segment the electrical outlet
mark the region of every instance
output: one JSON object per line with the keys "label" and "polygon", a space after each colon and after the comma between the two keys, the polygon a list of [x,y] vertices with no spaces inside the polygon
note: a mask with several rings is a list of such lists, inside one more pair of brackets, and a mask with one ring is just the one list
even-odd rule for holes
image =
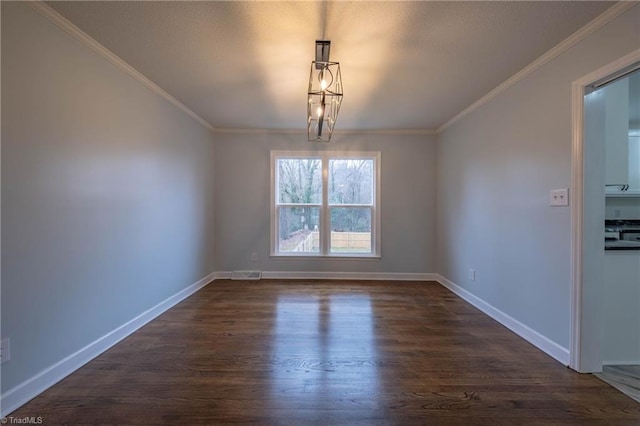
{"label": "electrical outlet", "polygon": [[252,252],[251,257],[251,261],[255,262],[256,261],[258,260],[258,254],[256,252]]}
{"label": "electrical outlet", "polygon": [[471,268],[470,268],[468,272],[468,279],[471,281],[475,281],[475,270]]}
{"label": "electrical outlet", "polygon": [[9,338],[5,338],[0,341],[0,364],[4,364],[4,363],[9,361],[10,359],[10,351]]}
{"label": "electrical outlet", "polygon": [[560,189],[550,190],[549,201],[550,206],[569,206],[569,197],[568,188]]}

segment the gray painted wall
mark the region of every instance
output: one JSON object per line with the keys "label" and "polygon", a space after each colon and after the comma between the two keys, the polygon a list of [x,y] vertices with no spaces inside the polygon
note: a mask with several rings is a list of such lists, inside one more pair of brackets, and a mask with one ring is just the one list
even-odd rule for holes
{"label": "gray painted wall", "polygon": [[[215,146],[207,130],[20,3],[2,2],[2,337],[11,337],[12,360],[1,367],[3,393],[213,271],[235,270],[427,273],[436,271],[566,348],[569,340],[569,208],[548,208],[548,190],[570,186],[571,123],[570,82],[638,47],[640,7],[635,8],[446,130],[438,137],[425,135],[337,134],[330,145],[310,145],[302,134],[255,133],[217,133]],[[381,151],[381,186],[382,258],[377,260],[301,260],[269,258],[270,150],[309,150],[313,149]],[[476,270],[476,282],[467,281],[468,267]],[[258,262],[251,262],[251,252],[258,253]]]}
{"label": "gray painted wall", "polygon": [[[216,135],[215,159],[216,249],[215,254],[217,271],[256,269],[264,271],[302,271],[424,273],[435,272],[435,140],[434,136],[418,135],[344,134],[334,135],[330,144],[312,144],[306,141],[306,134],[246,133],[220,133]],[[270,258],[270,150],[311,150],[315,148],[328,150],[381,151],[381,260],[344,260],[292,259]],[[251,262],[251,252],[258,253],[258,262]]]}
{"label": "gray painted wall", "polygon": [[207,129],[69,36],[22,3],[2,2],[2,336],[11,338],[11,360],[2,366],[2,392],[5,392],[207,275],[213,271],[213,137]]}
{"label": "gray painted wall", "polygon": [[[439,135],[437,149],[438,175],[438,234],[437,238],[438,272],[475,295],[564,347],[569,348],[570,308],[570,208],[549,208],[549,189],[570,187],[571,176],[571,82],[639,47],[640,37],[640,7],[636,6],[487,103],[455,123]],[[476,282],[467,279],[469,267],[476,269]]]}

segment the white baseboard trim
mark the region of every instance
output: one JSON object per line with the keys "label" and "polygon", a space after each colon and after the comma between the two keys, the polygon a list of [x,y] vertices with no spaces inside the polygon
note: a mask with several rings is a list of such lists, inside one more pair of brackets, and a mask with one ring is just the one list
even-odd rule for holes
{"label": "white baseboard trim", "polygon": [[216,280],[231,279],[232,273],[231,271],[227,272],[223,271],[216,271],[218,272],[214,272],[210,275],[212,276],[212,280]]}
{"label": "white baseboard trim", "polygon": [[220,272],[215,272],[215,279],[218,280],[230,280],[232,277],[232,271],[218,271]]}
{"label": "white baseboard trim", "polygon": [[124,324],[44,370],[1,395],[0,417],[5,417],[12,412],[47,389],[66,377],[131,334],[158,316],[207,285],[216,278],[217,273],[211,273],[202,279],[161,302]]}
{"label": "white baseboard trim", "polygon": [[[340,272],[318,271],[262,271],[262,279],[281,279],[285,280],[290,279],[307,280],[311,279],[328,280],[378,280],[401,281],[436,281],[436,274],[430,273],[393,273],[371,272]],[[218,272],[217,279],[231,279],[231,272]]]}
{"label": "white baseboard trim", "polygon": [[[169,309],[215,280],[230,279],[232,274],[229,270],[211,273],[197,282],[173,295],[114,330],[6,392],[1,397],[0,417],[4,417],[78,369]],[[434,281],[439,283],[538,348],[563,364],[568,365],[569,351],[457,285],[439,274],[431,273],[402,273],[334,272],[317,271],[313,272],[291,271],[262,271],[263,279],[302,279],[353,280],[427,281]],[[624,365],[629,363],[623,362],[607,362],[606,365]]]}
{"label": "white baseboard trim", "polygon": [[566,366],[569,364],[569,350],[563,347],[505,313],[459,286],[441,275],[436,274],[439,283],[451,291],[512,331],[561,363]]}

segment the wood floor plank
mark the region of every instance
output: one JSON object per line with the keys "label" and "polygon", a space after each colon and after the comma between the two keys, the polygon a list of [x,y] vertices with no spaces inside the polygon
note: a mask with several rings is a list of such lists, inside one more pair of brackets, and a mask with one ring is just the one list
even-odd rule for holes
{"label": "wood floor plank", "polygon": [[581,375],[566,368],[436,283],[408,282],[264,281],[216,281],[164,314],[13,413],[13,417],[42,416],[45,424],[222,424],[226,423],[291,424],[395,424],[508,425],[573,424],[640,425],[640,405],[592,375]]}

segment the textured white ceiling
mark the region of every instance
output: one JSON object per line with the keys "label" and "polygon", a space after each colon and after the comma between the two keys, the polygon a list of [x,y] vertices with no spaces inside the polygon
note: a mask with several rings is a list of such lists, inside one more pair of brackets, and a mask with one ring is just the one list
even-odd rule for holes
{"label": "textured white ceiling", "polygon": [[344,98],[336,129],[435,129],[610,7],[612,2],[545,1],[532,2],[146,2],[55,1],[47,3],[53,8],[217,128],[305,129],[306,95],[310,63],[314,59],[315,39],[331,39],[331,60],[341,62],[344,89]]}

